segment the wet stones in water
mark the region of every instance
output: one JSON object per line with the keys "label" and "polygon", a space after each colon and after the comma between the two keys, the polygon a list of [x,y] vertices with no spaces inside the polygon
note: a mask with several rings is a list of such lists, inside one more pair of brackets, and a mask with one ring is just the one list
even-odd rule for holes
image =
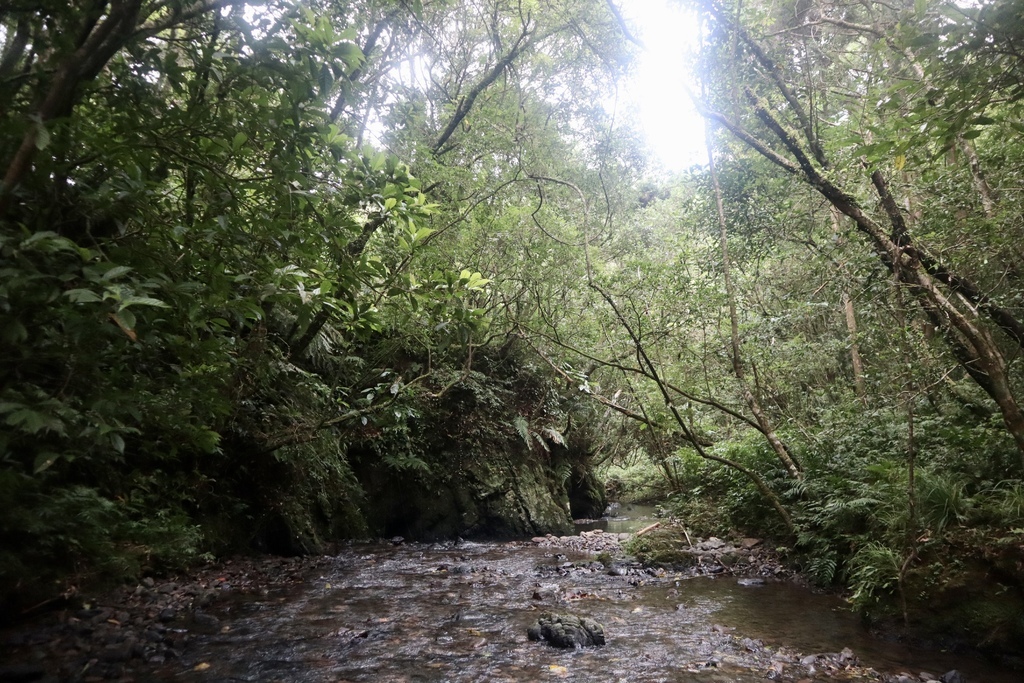
{"label": "wet stones in water", "polygon": [[545,641],[551,646],[565,649],[581,647],[596,647],[605,645],[606,641],[603,626],[589,618],[563,614],[544,613],[539,617],[538,621],[528,628],[527,634],[530,641]]}
{"label": "wet stones in water", "polygon": [[756,586],[762,586],[766,584],[765,578],[741,578],[737,580],[737,584],[741,586],[749,587]]}

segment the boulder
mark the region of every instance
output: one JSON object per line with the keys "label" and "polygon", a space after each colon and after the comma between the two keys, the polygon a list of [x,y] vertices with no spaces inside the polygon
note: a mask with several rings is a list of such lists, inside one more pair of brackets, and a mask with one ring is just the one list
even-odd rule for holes
{"label": "boulder", "polygon": [[696,544],[698,549],[706,551],[713,551],[722,549],[727,545],[726,542],[716,537],[709,537],[709,538]]}
{"label": "boulder", "polygon": [[544,641],[553,647],[566,648],[596,647],[606,645],[604,629],[602,625],[588,618],[565,614],[544,613],[539,618],[526,632],[530,641]]}

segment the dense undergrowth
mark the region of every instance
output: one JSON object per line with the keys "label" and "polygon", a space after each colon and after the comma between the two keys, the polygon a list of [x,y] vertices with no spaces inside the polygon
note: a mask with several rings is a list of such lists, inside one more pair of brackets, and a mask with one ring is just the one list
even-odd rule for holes
{"label": "dense undergrowth", "polygon": [[[887,410],[861,414],[858,428],[850,429],[846,416],[837,416],[836,430],[823,429],[812,441],[797,433],[787,434],[787,443],[798,453],[805,470],[804,481],[793,482],[782,476],[775,481],[797,523],[798,534],[789,533],[746,477],[682,451],[671,462],[676,493],[664,493],[670,486],[659,468],[644,464],[602,471],[618,482],[626,499],[657,500],[695,536],[742,534],[769,538],[790,565],[817,585],[842,590],[854,608],[876,625],[954,645],[958,643],[1016,654],[1024,632],[1024,488],[1019,480],[1002,478],[1017,456],[1013,445],[998,425],[969,414],[965,407],[947,403],[939,412],[924,408],[914,422],[914,463],[908,462],[908,424],[905,416]],[[770,469],[773,455],[762,441],[729,442],[717,448],[742,464]],[[653,561],[672,562],[655,548],[642,549]]]}

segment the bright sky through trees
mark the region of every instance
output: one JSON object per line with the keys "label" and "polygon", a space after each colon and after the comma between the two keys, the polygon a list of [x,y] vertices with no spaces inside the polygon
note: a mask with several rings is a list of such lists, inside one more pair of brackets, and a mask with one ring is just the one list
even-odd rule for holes
{"label": "bright sky through trees", "polygon": [[631,80],[625,84],[624,97],[627,108],[636,110],[647,141],[656,159],[666,170],[677,171],[706,161],[702,120],[692,104],[683,85],[687,76],[684,61],[687,53],[696,49],[698,31],[695,17],[680,6],[678,0],[619,0],[620,10],[629,27],[645,46],[638,66]]}

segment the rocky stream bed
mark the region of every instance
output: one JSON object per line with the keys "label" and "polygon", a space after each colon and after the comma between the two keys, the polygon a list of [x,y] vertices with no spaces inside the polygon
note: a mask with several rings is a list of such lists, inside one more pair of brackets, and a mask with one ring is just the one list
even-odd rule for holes
{"label": "rocky stream bed", "polygon": [[[532,681],[536,680],[709,682],[716,681],[841,681],[1010,683],[1020,677],[970,661],[956,671],[941,653],[921,653],[904,666],[891,652],[862,654],[863,639],[831,648],[814,647],[845,637],[850,623],[816,602],[820,597],[795,584],[773,552],[755,539],[693,539],[685,549],[693,561],[685,570],[648,567],[624,555],[620,545],[630,535],[597,530],[574,536],[547,536],[519,542],[417,544],[394,541],[344,547],[336,555],[299,558],[237,558],[182,577],[152,578],[44,615],[0,634],[0,681]],[[603,625],[604,647],[557,649],[529,639],[526,633],[542,614],[571,614]],[[787,629],[787,622],[799,623],[802,610],[806,628]]]}

